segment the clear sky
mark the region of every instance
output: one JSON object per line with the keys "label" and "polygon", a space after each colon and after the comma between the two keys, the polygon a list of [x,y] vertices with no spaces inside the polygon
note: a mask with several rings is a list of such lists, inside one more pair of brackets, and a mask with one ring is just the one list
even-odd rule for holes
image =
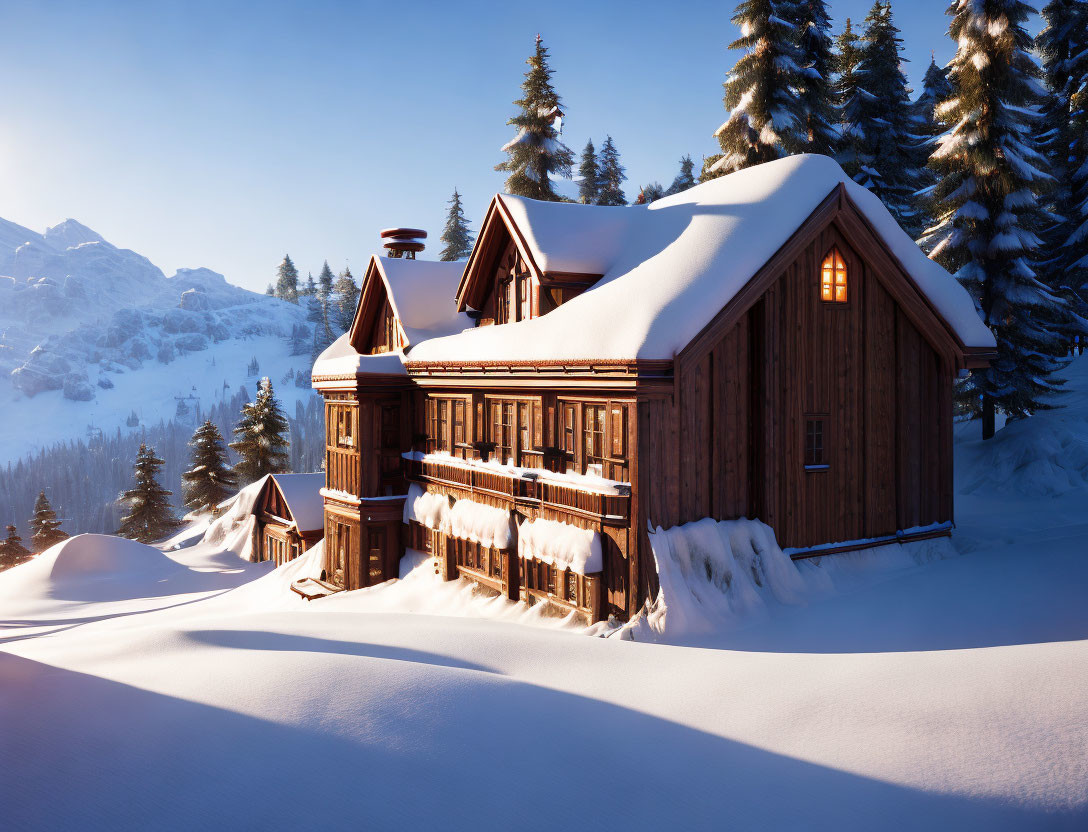
{"label": "clear sky", "polygon": [[[577,153],[591,136],[597,144],[610,132],[627,167],[629,199],[648,181],[670,182],[683,153],[699,158],[716,150],[713,132],[724,119],[721,84],[735,58],[725,46],[736,37],[732,1],[485,3],[264,2],[4,0],[0,47],[0,216],[38,230],[72,216],[119,245],[137,250],[170,274],[180,267],[208,266],[247,288],[264,289],[286,251],[304,274],[318,271],[324,258],[338,271],[347,261],[359,275],[382,227],[407,224],[429,229],[433,243],[423,257],[435,257],[447,200],[455,185],[462,191],[473,230],[504,178],[492,170],[513,131],[507,124],[537,31],[551,51],[556,86],[565,103],[564,139]],[[933,49],[942,64],[953,55],[943,0],[892,0],[911,79],[917,89]],[[847,16],[860,23],[872,0],[831,0],[836,33]]]}

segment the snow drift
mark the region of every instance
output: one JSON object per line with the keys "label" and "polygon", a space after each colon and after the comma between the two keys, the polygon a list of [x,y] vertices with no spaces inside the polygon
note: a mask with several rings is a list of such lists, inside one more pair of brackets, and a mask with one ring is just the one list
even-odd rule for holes
{"label": "snow drift", "polygon": [[850,553],[793,561],[778,545],[773,529],[760,521],[743,518],[721,522],[706,518],[667,529],[659,527],[649,535],[659,577],[659,592],[628,625],[604,634],[639,640],[672,641],[733,631],[767,619],[778,606],[798,606],[833,594],[875,574],[901,569],[953,554],[948,538],[882,546]]}
{"label": "snow drift", "polygon": [[48,569],[50,578],[60,580],[98,576],[126,576],[173,572],[182,568],[155,547],[123,538],[98,534],[80,534],[59,543],[42,553],[37,559],[41,571]]}

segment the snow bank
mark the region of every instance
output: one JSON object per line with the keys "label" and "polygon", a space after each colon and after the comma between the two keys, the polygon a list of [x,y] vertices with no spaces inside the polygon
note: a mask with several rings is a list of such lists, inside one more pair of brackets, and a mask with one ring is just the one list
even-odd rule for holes
{"label": "snow bank", "polygon": [[459,538],[477,542],[483,546],[504,549],[509,547],[512,534],[513,524],[509,511],[466,499],[456,500],[451,508],[443,528],[446,533]]}
{"label": "snow bank", "polygon": [[245,560],[252,561],[256,551],[255,541],[256,519],[253,511],[257,498],[266,482],[267,476],[245,487],[235,495],[219,505],[221,516],[210,524],[202,539],[202,543],[219,547],[224,550],[233,552]]}
{"label": "snow bank", "polygon": [[978,421],[958,425],[957,462],[958,489],[959,493],[980,493],[991,491],[996,493],[1029,496],[1056,496],[1088,485],[1088,361],[1083,356],[1077,358],[1060,374],[1068,379],[1065,393],[1053,397],[1054,410],[1039,411],[1028,419],[1009,421],[991,440],[981,441]]}
{"label": "snow bank", "polygon": [[800,605],[856,586],[875,576],[952,555],[953,551],[947,538],[886,546],[794,562],[778,545],[772,528],[757,520],[742,519],[718,521],[708,518],[667,529],[658,528],[649,535],[661,585],[657,597],[634,619],[618,631],[626,637],[673,641],[736,630],[766,619],[775,607]]}
{"label": "snow bank", "polygon": [[41,570],[48,569],[50,579],[61,580],[107,575],[145,575],[149,573],[178,571],[179,566],[155,547],[123,538],[98,534],[80,534],[59,543],[42,553],[37,559]]}
{"label": "snow bank", "polygon": [[559,569],[569,569],[581,574],[601,572],[603,568],[601,538],[598,532],[561,522],[544,519],[523,521],[518,530],[518,555],[523,558],[532,558],[555,566]]}

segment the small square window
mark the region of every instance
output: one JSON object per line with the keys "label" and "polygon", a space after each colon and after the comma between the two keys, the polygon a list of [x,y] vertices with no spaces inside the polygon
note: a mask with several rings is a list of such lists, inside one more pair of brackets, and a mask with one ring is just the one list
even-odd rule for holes
{"label": "small square window", "polygon": [[828,469],[826,437],[826,418],[821,416],[806,416],[805,423],[805,446],[804,465],[806,470],[824,470]]}

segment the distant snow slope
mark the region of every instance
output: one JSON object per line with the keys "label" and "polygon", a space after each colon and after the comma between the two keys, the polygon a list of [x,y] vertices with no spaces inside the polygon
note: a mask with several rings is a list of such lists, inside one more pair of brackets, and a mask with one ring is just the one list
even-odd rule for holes
{"label": "distant snow slope", "polygon": [[[290,582],[320,570],[320,547],[279,569],[245,562],[245,498],[212,527],[201,517],[160,550],[97,536],[78,537],[0,575],[0,801],[4,829],[159,830],[204,828],[552,830],[574,826],[664,830],[1084,830],[1088,812],[1088,486],[1059,476],[1060,488],[1038,489],[1037,472],[1059,419],[1079,443],[1088,442],[1088,402],[1070,393],[1070,407],[1000,432],[983,457],[964,429],[957,438],[957,556],[917,564],[898,547],[807,563],[800,572],[829,569],[836,591],[805,598],[781,573],[787,562],[762,563],[756,616],[742,610],[751,585],[727,587],[720,627],[667,643],[644,643],[637,627],[600,638],[501,598],[484,598],[462,583],[440,583],[425,557],[405,557],[400,580],[307,603],[290,593]],[[730,558],[712,537],[703,599],[730,568],[754,566],[747,544],[770,545],[757,525],[730,526]],[[709,527],[670,536],[670,549],[690,554]],[[1088,391],[1083,359],[1071,373],[1076,391]],[[985,482],[985,469],[1012,472]]]}
{"label": "distant snow slope", "polygon": [[61,440],[86,437],[90,428],[113,432],[134,411],[144,425],[174,416],[178,397],[189,397],[185,406],[207,405],[245,382],[252,388],[257,378],[247,376],[251,358],[258,358],[260,375],[270,375],[288,406],[298,397],[311,395],[309,388],[280,383],[289,371],[309,374],[309,355],[290,356],[286,342],[294,327],[306,324],[303,308],[228,284],[223,276],[207,269],[182,269],[169,279],[144,256],[116,247],[71,218],[41,234],[0,219],[0,405],[5,417],[5,430],[0,433],[0,464]]}

